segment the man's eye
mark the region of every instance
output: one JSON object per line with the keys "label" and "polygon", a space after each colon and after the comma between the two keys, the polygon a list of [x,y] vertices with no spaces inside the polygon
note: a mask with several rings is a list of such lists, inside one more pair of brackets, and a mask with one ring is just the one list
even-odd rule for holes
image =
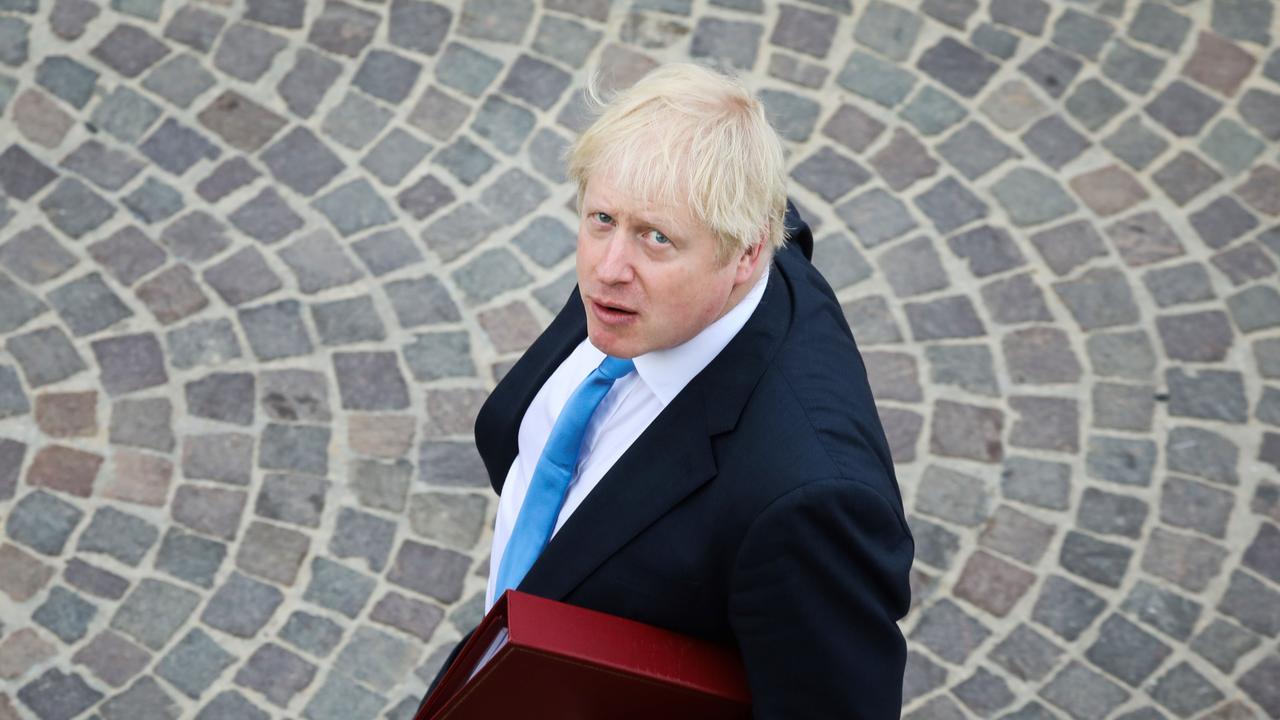
{"label": "man's eye", "polygon": [[608,214],[601,212],[593,212],[593,218],[597,221],[605,224],[609,224],[612,222],[612,218]]}
{"label": "man's eye", "polygon": [[670,239],[658,230],[653,230],[649,232],[654,242],[661,245],[666,245],[671,243]]}

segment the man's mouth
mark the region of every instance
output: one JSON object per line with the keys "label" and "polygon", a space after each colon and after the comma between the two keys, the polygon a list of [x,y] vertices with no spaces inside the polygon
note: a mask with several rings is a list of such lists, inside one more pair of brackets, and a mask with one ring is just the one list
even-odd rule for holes
{"label": "man's mouth", "polygon": [[602,302],[591,299],[590,303],[593,313],[599,320],[611,325],[626,324],[634,320],[638,315],[637,311],[627,306],[608,302]]}
{"label": "man's mouth", "polygon": [[630,313],[634,314],[636,311],[628,306],[615,303],[608,302],[592,301],[601,307],[607,310],[618,312]]}

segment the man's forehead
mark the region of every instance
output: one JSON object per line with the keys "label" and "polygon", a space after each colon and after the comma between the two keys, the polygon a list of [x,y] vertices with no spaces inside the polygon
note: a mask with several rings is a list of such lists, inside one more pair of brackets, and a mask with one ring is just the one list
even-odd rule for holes
{"label": "man's forehead", "polygon": [[640,183],[629,182],[615,172],[594,174],[588,180],[583,200],[590,204],[607,206],[613,215],[660,226],[679,226],[683,228],[692,228],[698,225],[689,206],[676,200],[668,200],[653,192],[648,192]]}

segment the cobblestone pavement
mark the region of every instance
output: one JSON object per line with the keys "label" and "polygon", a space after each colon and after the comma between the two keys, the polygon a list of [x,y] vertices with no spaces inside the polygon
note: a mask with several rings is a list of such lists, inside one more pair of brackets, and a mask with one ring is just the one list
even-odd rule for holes
{"label": "cobblestone pavement", "polygon": [[552,316],[571,287],[575,221],[558,154],[584,122],[580,87],[596,66],[609,86],[627,85],[661,60],[704,58],[743,70],[757,86],[790,150],[794,197],[817,230],[816,261],[840,296],[878,394],[918,545],[905,698],[909,718],[1280,718],[1280,114],[1280,14],[1269,0],[795,0],[589,0],[343,1],[0,0],[0,718],[407,718],[445,651],[479,617],[493,502],[469,438],[471,420],[488,389]]}

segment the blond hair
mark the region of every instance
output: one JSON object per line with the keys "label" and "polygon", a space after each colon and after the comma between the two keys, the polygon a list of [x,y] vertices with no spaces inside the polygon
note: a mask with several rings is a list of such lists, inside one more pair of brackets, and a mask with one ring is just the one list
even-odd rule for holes
{"label": "blond hair", "polygon": [[692,215],[717,237],[719,259],[726,263],[736,253],[764,240],[766,249],[779,250],[785,241],[786,180],[784,155],[780,139],[767,120],[763,106],[739,80],[691,63],[673,63],[655,69],[632,87],[602,100],[594,75],[587,88],[588,106],[598,117],[567,152],[568,175],[577,182],[579,203],[591,175],[607,171],[631,196],[672,208],[686,203]]}

